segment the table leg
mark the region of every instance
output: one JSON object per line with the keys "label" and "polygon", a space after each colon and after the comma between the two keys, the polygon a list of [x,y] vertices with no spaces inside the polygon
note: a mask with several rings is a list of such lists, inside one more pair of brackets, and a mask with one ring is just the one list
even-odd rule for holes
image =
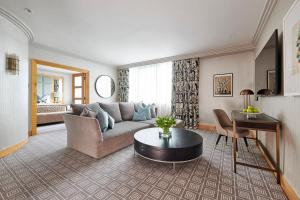
{"label": "table leg", "polygon": [[280,124],[277,124],[276,129],[276,162],[277,178],[277,183],[280,184],[280,137],[281,133]]}
{"label": "table leg", "polygon": [[237,138],[235,137],[236,131],[236,123],[237,122],[233,121],[233,144],[232,142],[233,148],[233,159],[234,169],[234,173],[236,173],[236,153],[237,145],[236,147],[237,142]]}
{"label": "table leg", "polygon": [[255,136],[256,146],[258,146],[258,130],[255,130]]}

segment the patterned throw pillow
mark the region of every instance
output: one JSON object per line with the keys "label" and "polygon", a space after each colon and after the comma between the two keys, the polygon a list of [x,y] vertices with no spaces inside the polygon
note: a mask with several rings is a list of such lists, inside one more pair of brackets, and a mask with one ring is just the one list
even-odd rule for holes
{"label": "patterned throw pillow", "polygon": [[85,107],[80,115],[81,116],[95,118],[97,117],[97,113],[92,111],[86,107]]}
{"label": "patterned throw pillow", "polygon": [[108,129],[109,125],[109,120],[108,113],[103,110],[99,105],[98,103],[94,103],[92,104],[88,104],[86,107],[94,112],[98,113],[97,114],[97,117],[96,117],[100,125],[101,131],[104,132]]}
{"label": "patterned throw pillow", "polygon": [[147,120],[145,113],[146,112],[134,112],[133,119],[131,120],[136,121],[143,121]]}

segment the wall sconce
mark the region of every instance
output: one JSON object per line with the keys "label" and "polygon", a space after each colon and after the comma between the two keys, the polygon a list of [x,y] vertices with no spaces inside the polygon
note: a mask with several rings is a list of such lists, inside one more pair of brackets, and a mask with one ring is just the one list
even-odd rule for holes
{"label": "wall sconce", "polygon": [[8,55],[7,53],[6,58],[6,72],[9,74],[13,75],[17,75],[18,74],[19,76],[19,58],[14,54],[12,54]]}

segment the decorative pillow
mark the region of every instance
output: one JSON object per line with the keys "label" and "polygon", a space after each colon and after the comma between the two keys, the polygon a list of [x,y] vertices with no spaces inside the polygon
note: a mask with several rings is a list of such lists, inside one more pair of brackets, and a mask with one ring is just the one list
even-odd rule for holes
{"label": "decorative pillow", "polygon": [[81,116],[95,118],[97,117],[97,113],[90,110],[86,107],[85,107],[80,115]]}
{"label": "decorative pillow", "polygon": [[143,113],[145,116],[147,120],[153,119],[151,117],[150,106],[146,106],[145,108],[140,108],[138,111],[138,113]]}
{"label": "decorative pillow", "polygon": [[156,118],[157,117],[156,113],[156,109],[155,111],[156,107],[154,103],[150,105],[149,104],[150,108],[151,118]]}
{"label": "decorative pillow", "polygon": [[133,119],[131,120],[136,121],[143,121],[147,120],[145,113],[146,112],[134,112]]}
{"label": "decorative pillow", "polygon": [[120,102],[119,105],[120,110],[121,114],[122,120],[127,121],[131,121],[133,117],[135,111],[134,106],[134,104],[132,103],[124,102]]}
{"label": "decorative pillow", "polygon": [[109,115],[108,116],[108,128],[113,129],[114,125],[115,125],[115,121],[114,118]]}
{"label": "decorative pillow", "polygon": [[88,104],[86,107],[94,112],[95,112],[97,113],[97,117],[96,117],[100,125],[101,131],[104,132],[108,129],[109,124],[108,121],[109,121],[108,118],[108,113],[103,110],[99,105],[98,103],[94,103],[92,104]]}
{"label": "decorative pillow", "polygon": [[137,113],[138,111],[138,110],[144,107],[143,104],[143,102],[137,102],[139,103],[134,103],[134,108]]}
{"label": "decorative pillow", "polygon": [[113,117],[116,123],[119,122],[123,121],[122,120],[121,114],[120,110],[119,105],[118,103],[99,103],[101,108],[107,112],[111,117]]}
{"label": "decorative pillow", "polygon": [[82,112],[85,106],[84,104],[71,104],[71,109],[72,107],[73,114],[78,115],[80,115]]}

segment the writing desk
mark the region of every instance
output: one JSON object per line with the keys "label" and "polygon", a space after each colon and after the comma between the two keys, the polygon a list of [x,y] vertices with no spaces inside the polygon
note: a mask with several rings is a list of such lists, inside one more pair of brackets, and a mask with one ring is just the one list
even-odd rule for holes
{"label": "writing desk", "polygon": [[[261,114],[256,116],[256,118],[250,119],[247,118],[247,115],[235,110],[231,112],[233,124],[233,132],[236,132],[237,128],[245,128],[250,130],[254,130],[256,133],[256,145],[261,147],[271,163],[271,168],[268,168],[250,164],[245,163],[236,161],[236,153],[237,149],[236,142],[237,138],[234,137],[233,140],[234,140],[233,145],[234,169],[235,174],[236,172],[236,166],[237,164],[264,170],[272,171],[276,173],[277,177],[277,182],[279,185],[280,181],[280,136],[281,134],[280,121],[277,120],[265,114]],[[257,136],[258,130],[262,131],[273,132],[276,134],[276,161],[273,160],[270,155],[266,150],[262,143],[258,140]]]}

